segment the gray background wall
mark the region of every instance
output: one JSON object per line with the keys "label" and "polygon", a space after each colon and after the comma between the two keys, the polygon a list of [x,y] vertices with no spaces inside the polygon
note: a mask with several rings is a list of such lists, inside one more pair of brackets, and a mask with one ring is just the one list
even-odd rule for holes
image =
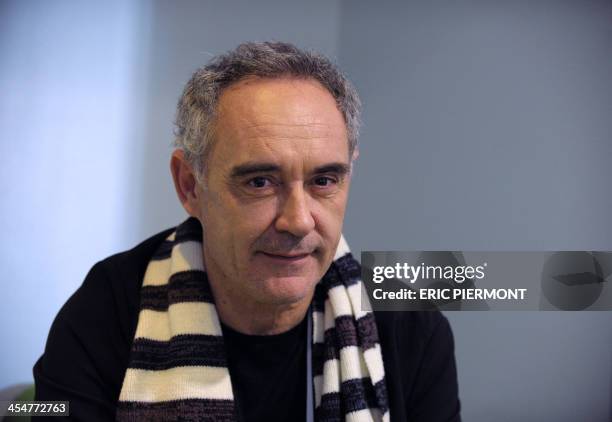
{"label": "gray background wall", "polygon": [[[181,220],[185,216],[174,195],[168,169],[174,107],[183,85],[195,68],[243,40],[284,39],[335,57],[360,91],[365,106],[359,159],[344,230],[353,250],[515,250],[612,249],[611,194],[612,119],[612,4],[605,1],[487,1],[407,2],[323,1],[292,3],[270,0],[259,2],[112,2],[96,5],[73,1],[0,2],[0,105],[2,228],[3,303],[0,326],[5,343],[0,364],[0,385],[31,379],[31,364],[42,352],[47,331],[55,314],[94,262]],[[454,334],[464,420],[603,421],[612,419],[612,318],[610,313],[495,312],[487,313],[448,313]]]}

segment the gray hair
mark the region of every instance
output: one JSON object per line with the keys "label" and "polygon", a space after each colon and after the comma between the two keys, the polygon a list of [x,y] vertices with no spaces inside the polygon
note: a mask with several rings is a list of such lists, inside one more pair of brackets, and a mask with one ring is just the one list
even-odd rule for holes
{"label": "gray hair", "polygon": [[224,89],[246,77],[253,76],[268,78],[293,77],[314,79],[321,83],[335,99],[338,108],[345,120],[348,136],[349,158],[352,156],[357,144],[360,121],[360,112],[361,104],[356,90],[335,64],[322,55],[312,51],[304,51],[289,43],[275,42],[249,42],[241,44],[233,50],[215,57],[205,66],[197,70],[188,82],[178,102],[174,145],[184,151],[186,159],[194,168],[199,179],[203,174],[203,168],[213,139],[213,125],[219,98]]}

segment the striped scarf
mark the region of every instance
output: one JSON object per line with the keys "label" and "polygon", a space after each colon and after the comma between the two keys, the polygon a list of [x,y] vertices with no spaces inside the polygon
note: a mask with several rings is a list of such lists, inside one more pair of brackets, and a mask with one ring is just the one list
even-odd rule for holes
{"label": "striped scarf", "polygon": [[[143,281],[139,316],[128,367],[125,374],[117,408],[117,421],[151,421],[184,420],[235,421],[234,399],[225,352],[222,331],[203,263],[201,226],[197,219],[189,217],[160,246],[148,264]],[[312,370],[316,421],[390,421],[382,357],[373,313],[361,311],[361,289],[360,268],[342,237],[331,266],[316,287],[312,307]]]}

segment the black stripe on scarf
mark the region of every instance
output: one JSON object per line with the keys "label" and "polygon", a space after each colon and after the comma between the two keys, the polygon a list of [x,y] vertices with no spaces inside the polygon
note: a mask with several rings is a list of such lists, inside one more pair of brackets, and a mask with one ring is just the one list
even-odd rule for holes
{"label": "black stripe on scarf", "polygon": [[190,218],[177,227],[175,233],[175,241],[164,240],[154,254],[151,260],[162,260],[170,257],[173,246],[180,243],[188,241],[193,241],[202,242],[202,233],[201,226],[198,220],[194,218]]}
{"label": "black stripe on scarf", "polygon": [[375,389],[372,385],[369,378],[353,379],[342,382],[340,388],[340,393],[336,392],[323,394],[321,398],[321,403],[318,409],[318,416],[327,422],[329,416],[336,416],[337,409],[341,406],[342,415],[344,414],[369,408],[377,408],[378,406]]}
{"label": "black stripe on scarf", "polygon": [[234,402],[231,400],[209,399],[183,399],[170,401],[149,403],[133,402],[119,402],[117,408],[117,419],[122,420],[156,422],[169,421],[189,421],[193,420],[214,422],[232,422],[236,420],[234,409]]}
{"label": "black stripe on scarf", "polygon": [[204,366],[227,367],[226,354],[222,336],[196,335],[191,334],[174,336],[170,341],[161,341],[139,338],[133,342],[130,366],[132,368],[151,370],[162,370],[182,366]]}
{"label": "black stripe on scarf", "polygon": [[176,273],[171,276],[168,284],[156,286],[143,286],[141,290],[141,309],[150,309],[160,311],[166,311],[171,304],[185,302],[201,302],[214,303],[214,299],[205,272],[198,270],[191,270]]}
{"label": "black stripe on scarf", "polygon": [[[315,343],[312,350],[313,356],[313,371],[314,375],[322,375],[325,361],[332,359],[339,359],[339,350],[345,347],[352,346],[360,347],[364,351],[374,347],[377,343],[376,327],[373,313],[369,313],[357,320],[357,330],[353,329],[353,316],[340,316],[335,319],[335,328],[327,329],[324,334],[324,343]],[[327,343],[334,347],[326,347]]]}
{"label": "black stripe on scarf", "polygon": [[358,263],[354,258],[351,253],[348,253],[343,256],[332,262],[332,263],[323,278],[325,285],[328,290],[336,286],[343,285],[348,287],[359,282],[361,275],[361,269]]}

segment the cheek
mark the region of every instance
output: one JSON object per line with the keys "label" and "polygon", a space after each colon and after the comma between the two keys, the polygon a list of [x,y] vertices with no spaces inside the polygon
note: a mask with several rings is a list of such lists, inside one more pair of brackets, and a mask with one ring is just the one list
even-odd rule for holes
{"label": "cheek", "polygon": [[338,230],[342,225],[347,202],[347,195],[344,193],[340,193],[332,198],[325,199],[319,202],[317,209],[317,213],[321,221],[321,225],[328,230]]}
{"label": "cheek", "polygon": [[326,245],[327,249],[327,259],[331,259],[335,253],[335,249],[340,238],[346,205],[346,201],[341,198],[333,198],[321,203],[320,203],[315,212],[316,229]]}
{"label": "cheek", "polygon": [[234,249],[239,249],[238,253],[243,252],[250,247],[257,238],[273,223],[276,213],[276,203],[273,199],[246,204],[237,201],[230,193],[226,195],[219,195],[206,203],[203,219],[217,234],[217,238],[232,245]]}

